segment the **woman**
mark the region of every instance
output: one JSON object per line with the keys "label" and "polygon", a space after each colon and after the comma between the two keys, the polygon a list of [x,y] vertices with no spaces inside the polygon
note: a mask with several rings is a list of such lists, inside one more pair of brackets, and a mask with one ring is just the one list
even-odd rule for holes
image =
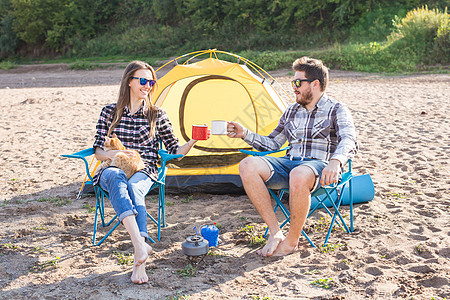
{"label": "woman", "polygon": [[117,150],[103,151],[105,136],[110,137],[114,132],[127,148],[137,150],[145,163],[146,168],[136,173],[128,180],[124,172],[118,168],[112,167],[101,169],[94,177],[94,184],[98,184],[109,193],[111,203],[119,218],[129,234],[134,248],[134,265],[131,279],[133,283],[141,284],[149,281],[145,268],[145,262],[152,250],[151,246],[145,242],[148,237],[147,226],[147,218],[145,204],[145,196],[158,176],[156,164],[160,139],[164,143],[166,150],[172,154],[187,154],[197,140],[192,140],[181,146],[173,133],[172,126],[165,111],[151,104],[151,98],[157,87],[155,70],[148,64],[141,61],[133,61],[126,67],[121,82],[117,103],[105,106],[102,110],[96,127],[97,131],[94,144],[96,159],[103,161],[113,158],[118,152],[122,152],[131,157],[135,155],[132,150]]}

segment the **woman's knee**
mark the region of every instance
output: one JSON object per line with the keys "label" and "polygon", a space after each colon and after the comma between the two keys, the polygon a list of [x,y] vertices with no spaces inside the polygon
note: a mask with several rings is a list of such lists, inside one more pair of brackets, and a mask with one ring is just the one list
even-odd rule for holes
{"label": "woman's knee", "polygon": [[127,177],[123,170],[122,170],[118,168],[106,168],[102,173],[101,177],[102,177],[108,181],[111,182],[127,182]]}

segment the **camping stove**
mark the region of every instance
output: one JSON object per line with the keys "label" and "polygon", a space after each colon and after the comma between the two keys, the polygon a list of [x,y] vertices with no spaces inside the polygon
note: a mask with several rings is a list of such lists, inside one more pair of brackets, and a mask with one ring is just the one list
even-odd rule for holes
{"label": "camping stove", "polygon": [[202,237],[196,234],[197,235],[187,237],[185,241],[182,244],[182,251],[187,257],[192,266],[196,266],[202,261],[207,254],[209,250],[209,242]]}

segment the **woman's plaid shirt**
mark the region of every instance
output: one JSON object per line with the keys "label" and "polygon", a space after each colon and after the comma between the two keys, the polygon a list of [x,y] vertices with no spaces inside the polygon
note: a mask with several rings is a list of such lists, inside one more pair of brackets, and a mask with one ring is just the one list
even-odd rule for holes
{"label": "woman's plaid shirt", "polygon": [[[144,111],[144,107],[141,107],[135,114],[131,115],[128,107],[125,107],[120,121],[113,131],[122,142],[126,148],[136,150],[139,152],[146,166],[142,172],[146,173],[152,180],[157,180],[158,176],[157,162],[158,158],[159,141],[163,142],[167,151],[171,154],[175,154],[179,146],[178,140],[173,133],[173,128],[164,109],[158,108],[158,112],[154,137],[150,137],[150,133],[148,121]],[[111,104],[104,107],[102,110],[96,126],[96,131],[95,140],[93,147],[99,147],[103,149],[105,138],[111,125],[116,104]],[[98,184],[102,169],[94,176],[94,184]]]}
{"label": "woman's plaid shirt", "polygon": [[296,103],[289,106],[283,114],[277,126],[269,136],[262,136],[256,133],[249,132],[244,140],[258,151],[279,150],[287,140],[290,146],[286,156],[311,158],[326,161],[332,159],[336,159],[340,161],[342,166],[355,155],[358,149],[354,124],[349,110],[346,105],[331,98],[324,94],[314,108],[310,111]]}

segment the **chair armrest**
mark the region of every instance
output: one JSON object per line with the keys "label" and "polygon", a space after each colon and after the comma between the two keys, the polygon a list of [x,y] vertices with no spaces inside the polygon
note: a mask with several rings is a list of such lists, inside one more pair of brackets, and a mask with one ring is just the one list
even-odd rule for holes
{"label": "chair armrest", "polygon": [[249,155],[256,156],[264,156],[270,154],[279,152],[284,151],[290,148],[287,146],[282,148],[281,148],[277,150],[271,151],[253,151],[240,149],[239,151],[242,153]]}
{"label": "chair armrest", "polygon": [[161,158],[161,160],[167,162],[173,159],[175,159],[183,157],[183,154],[169,154],[167,151],[167,150],[162,149],[158,151],[158,153]]}
{"label": "chair armrest", "polygon": [[183,154],[170,154],[166,151],[168,150],[160,149],[158,152],[159,155],[161,159],[161,168],[165,168],[167,162],[173,159],[175,159],[183,157]]}
{"label": "chair armrest", "polygon": [[158,178],[157,182],[160,184],[164,185],[165,183],[165,177],[167,172],[166,163],[171,160],[174,159],[180,158],[184,156],[183,154],[170,154],[166,151],[168,150],[160,149],[158,153],[161,159],[161,164],[158,173]]}
{"label": "chair armrest", "polygon": [[62,155],[60,156],[71,158],[83,158],[94,154],[95,153],[95,149],[93,148],[89,148],[69,155]]}
{"label": "chair armrest", "polygon": [[93,148],[89,148],[72,154],[66,155],[61,155],[62,157],[71,158],[82,159],[85,165],[86,173],[90,180],[92,181],[93,179],[90,174],[89,167],[89,165],[85,157],[87,157],[94,154],[95,153],[95,149]]}

